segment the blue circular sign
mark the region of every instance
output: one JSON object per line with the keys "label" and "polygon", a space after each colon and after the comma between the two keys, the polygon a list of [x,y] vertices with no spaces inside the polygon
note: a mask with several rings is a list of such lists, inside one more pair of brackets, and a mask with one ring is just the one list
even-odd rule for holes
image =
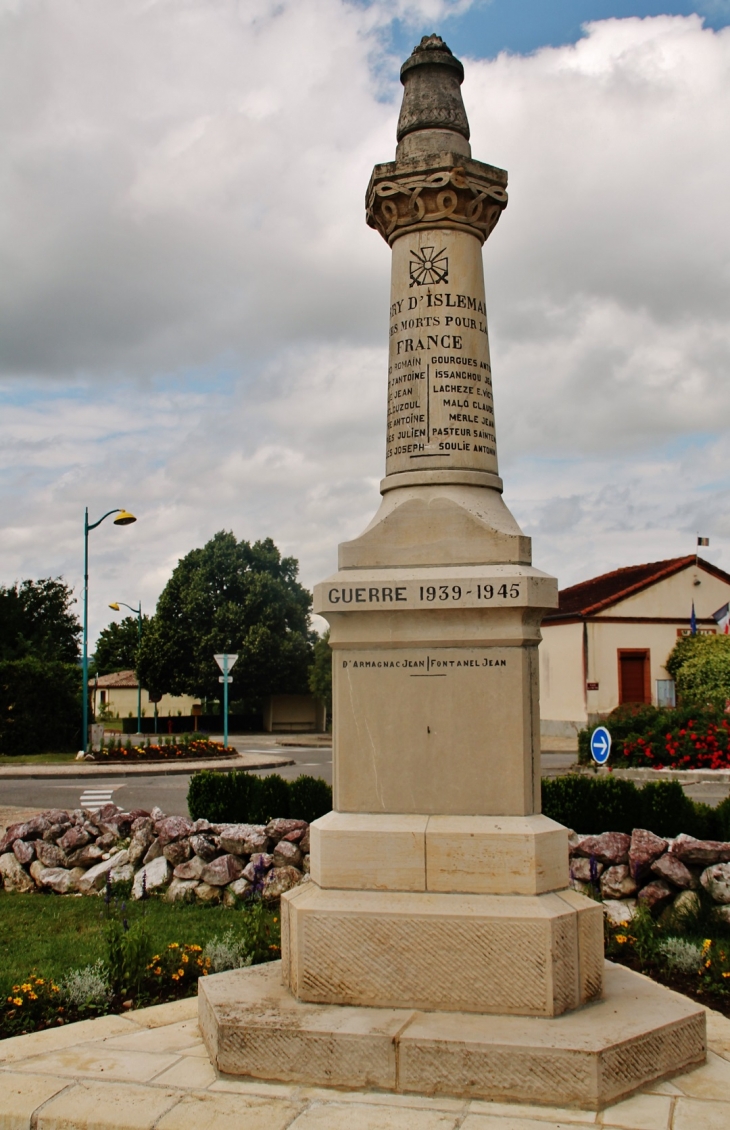
{"label": "blue circular sign", "polygon": [[605,764],[609,757],[611,746],[611,735],[605,726],[599,726],[593,732],[590,739],[590,748],[591,754],[595,762],[601,765]]}

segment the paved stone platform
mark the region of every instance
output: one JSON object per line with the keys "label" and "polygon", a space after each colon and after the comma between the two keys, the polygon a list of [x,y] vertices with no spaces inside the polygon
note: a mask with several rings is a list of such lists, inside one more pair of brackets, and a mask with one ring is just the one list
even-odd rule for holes
{"label": "paved stone platform", "polygon": [[706,1065],[666,1082],[651,1085],[629,1099],[595,1113],[576,1109],[386,1094],[375,1091],[346,1091],[245,1080],[217,1072],[211,1065],[197,1025],[198,1001],[192,999],[68,1026],[0,1042],[0,1130],[201,1130],[399,1130],[579,1130],[595,1126],[623,1130],[727,1130],[730,1126],[730,1021],[713,1011],[706,1012],[710,1053]]}

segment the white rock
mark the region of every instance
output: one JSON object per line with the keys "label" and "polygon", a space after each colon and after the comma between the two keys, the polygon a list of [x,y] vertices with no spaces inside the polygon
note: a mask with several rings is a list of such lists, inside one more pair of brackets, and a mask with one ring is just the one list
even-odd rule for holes
{"label": "white rock", "polygon": [[172,875],[172,869],[168,861],[164,856],[160,856],[148,863],[137,872],[134,879],[132,890],[132,897],[137,900],[141,899],[143,895],[143,886],[147,893],[160,889],[168,884]]}
{"label": "white rock", "polygon": [[173,903],[176,902],[192,902],[195,898],[195,890],[198,885],[198,880],[185,880],[173,878],[168,889],[164,895],[165,901]]}
{"label": "white rock", "polygon": [[14,853],[9,852],[0,856],[0,873],[5,890],[23,893],[35,890],[35,883],[19,863]]}
{"label": "white rock", "polygon": [[718,863],[707,867],[702,873],[700,877],[701,884],[715,902],[723,904],[730,904],[730,863]]}
{"label": "white rock", "polygon": [[109,872],[109,878],[111,883],[122,882],[129,882],[133,880],[135,872],[133,864],[129,862],[115,865]]}
{"label": "white rock", "polygon": [[77,889],[83,893],[89,893],[95,889],[100,889],[105,886],[107,874],[112,869],[128,862],[128,854],[125,850],[116,854],[109,859],[101,862],[89,868],[77,882]]}
{"label": "white rock", "polygon": [[610,925],[617,926],[630,922],[636,912],[637,899],[627,899],[625,900],[613,900],[603,903],[603,912]]}
{"label": "white rock", "polygon": [[52,890],[58,894],[65,895],[74,889],[74,881],[72,876],[70,870],[58,867],[54,868],[46,868],[39,874],[39,884],[42,888]]}

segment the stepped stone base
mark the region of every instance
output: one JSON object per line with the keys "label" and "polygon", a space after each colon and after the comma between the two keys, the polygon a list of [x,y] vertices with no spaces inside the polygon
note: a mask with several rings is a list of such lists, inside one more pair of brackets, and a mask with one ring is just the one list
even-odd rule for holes
{"label": "stepped stone base", "polygon": [[199,1021],[212,1064],[221,1072],[280,1082],[536,1103],[597,1109],[625,1097],[647,1083],[684,1071],[705,1061],[706,1045],[704,1009],[685,998],[619,966],[605,963],[605,998],[581,1009],[551,1019],[310,1004],[296,999],[282,983],[280,962],[216,975],[199,981]]}

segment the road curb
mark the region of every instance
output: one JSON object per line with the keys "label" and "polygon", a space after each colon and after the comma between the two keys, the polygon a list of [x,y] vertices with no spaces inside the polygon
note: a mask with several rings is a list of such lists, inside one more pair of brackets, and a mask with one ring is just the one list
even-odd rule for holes
{"label": "road curb", "polygon": [[293,759],[273,755],[267,758],[254,758],[250,760],[240,757],[223,761],[190,761],[184,764],[160,762],[148,765],[116,763],[106,765],[75,763],[65,766],[28,766],[11,769],[0,768],[0,780],[27,779],[57,779],[86,777],[90,778],[127,776],[132,777],[136,776],[185,775],[202,770],[225,772],[234,769],[254,770],[276,768],[297,763]]}

